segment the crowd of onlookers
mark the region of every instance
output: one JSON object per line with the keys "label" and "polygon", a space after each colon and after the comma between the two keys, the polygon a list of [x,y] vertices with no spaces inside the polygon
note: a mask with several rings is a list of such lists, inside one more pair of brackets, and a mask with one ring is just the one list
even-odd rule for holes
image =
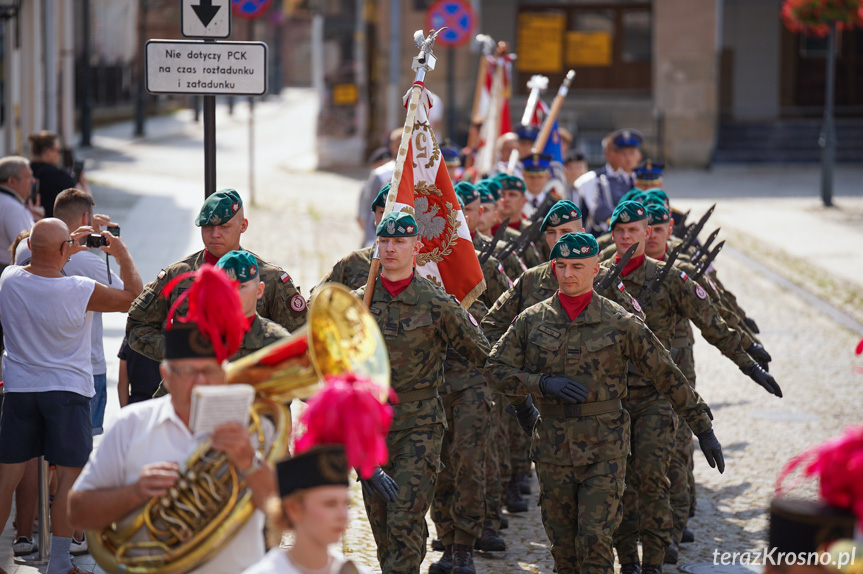
{"label": "crowd of onlookers", "polygon": [[[13,552],[17,556],[33,553],[43,541],[34,540],[33,532],[38,500],[38,457],[43,454],[50,465],[51,543],[50,574],[76,571],[68,556],[87,552],[87,543],[82,531],[73,532],[66,515],[68,492],[92,450],[93,436],[101,434],[107,398],[107,373],[101,316],[103,312],[125,312],[144,288],[132,258],[120,236],[118,225],[107,215],[95,213],[95,202],[80,163],[64,167],[59,165],[65,156],[57,135],[48,131],[29,136],[32,160],[18,155],[0,158],[0,347],[3,351],[0,400],[0,516],[8,516],[14,498],[16,506]],[[119,395],[121,407],[152,397],[160,381],[158,364],[130,349],[124,340],[120,352]]]}

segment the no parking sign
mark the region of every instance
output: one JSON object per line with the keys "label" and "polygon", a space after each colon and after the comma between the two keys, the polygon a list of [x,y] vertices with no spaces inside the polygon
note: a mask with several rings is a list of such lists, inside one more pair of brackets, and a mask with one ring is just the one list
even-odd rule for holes
{"label": "no parking sign", "polygon": [[477,25],[477,17],[470,3],[464,0],[437,0],[428,10],[426,14],[426,30],[448,27],[445,31],[438,35],[436,43],[450,47],[463,45],[472,38]]}
{"label": "no parking sign", "polygon": [[264,15],[269,8],[272,0],[232,0],[231,2],[233,14],[239,17],[247,19],[255,19]]}

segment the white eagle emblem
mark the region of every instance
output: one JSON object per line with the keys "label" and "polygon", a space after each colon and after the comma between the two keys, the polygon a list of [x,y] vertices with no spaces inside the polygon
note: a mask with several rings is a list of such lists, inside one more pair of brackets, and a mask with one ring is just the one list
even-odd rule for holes
{"label": "white eagle emblem", "polygon": [[443,216],[438,216],[439,206],[433,204],[430,209],[428,198],[424,197],[416,197],[414,206],[415,212],[415,218],[419,227],[420,233],[423,239],[432,239],[436,238],[442,234],[446,227],[446,220]]}
{"label": "white eagle emblem", "polygon": [[395,222],[390,220],[387,224],[387,232],[390,234],[394,234],[395,230]]}
{"label": "white eagle emblem", "polygon": [[622,211],[620,215],[620,219],[625,223],[629,222],[631,218],[628,212],[624,211]]}
{"label": "white eagle emblem", "polygon": [[568,257],[571,253],[570,249],[567,244],[562,244],[560,250],[561,256],[564,257]]}
{"label": "white eagle emblem", "polygon": [[560,216],[559,216],[555,213],[554,213],[549,216],[549,220],[552,225],[555,226],[559,225],[560,221]]}

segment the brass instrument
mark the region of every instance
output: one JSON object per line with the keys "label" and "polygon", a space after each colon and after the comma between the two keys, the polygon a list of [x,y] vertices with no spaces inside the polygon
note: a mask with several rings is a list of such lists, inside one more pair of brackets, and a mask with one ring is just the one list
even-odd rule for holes
{"label": "brass instrument", "polygon": [[[227,371],[227,383],[251,383],[256,389],[250,433],[257,436],[259,445],[264,445],[263,418],[270,419],[276,428],[269,449],[263,455],[270,464],[284,457],[290,440],[291,416],[287,402],[295,398],[308,398],[322,386],[323,377],[349,371],[370,378],[381,387],[381,400],[386,400],[390,376],[389,362],[381,332],[366,307],[345,286],[330,283],[319,289],[309,307],[307,325],[298,332],[229,365]],[[225,454],[211,449],[207,440],[189,458],[179,480],[166,497],[152,499],[122,527],[115,524],[100,531],[87,531],[90,552],[101,567],[110,573],[151,574],[182,574],[200,566],[227,543],[252,515],[255,507],[241,475]]]}

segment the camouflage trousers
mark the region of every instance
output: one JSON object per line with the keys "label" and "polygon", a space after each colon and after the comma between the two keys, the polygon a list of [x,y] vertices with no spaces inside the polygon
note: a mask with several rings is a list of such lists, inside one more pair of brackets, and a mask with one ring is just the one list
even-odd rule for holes
{"label": "camouflage trousers", "polygon": [[397,502],[387,504],[377,492],[369,496],[364,490],[363,494],[366,510],[377,547],[377,555],[383,574],[418,574],[425,555],[428,530],[425,517],[432,503],[437,475],[441,467],[440,456],[444,432],[444,425],[437,424],[410,429],[390,431],[387,441],[390,461],[381,468],[395,480],[399,488]]}
{"label": "camouflage trousers", "polygon": [[639,563],[637,544],[640,538],[642,545],[642,557],[641,564],[662,565],[666,549],[670,543],[673,521],[670,501],[668,472],[671,456],[674,449],[675,419],[672,404],[651,385],[647,387],[631,387],[623,405],[631,416],[631,453],[626,463],[626,487],[622,502],[622,519],[614,537],[614,543],[621,564]]}
{"label": "camouflage trousers", "polygon": [[[675,439],[675,448],[671,458],[668,477],[671,485],[670,495],[673,517],[672,541],[677,544],[681,542],[682,533],[688,522],[689,517],[694,514],[696,494],[695,489],[693,456],[695,447],[692,440],[693,435],[687,424],[679,419]],[[691,344],[681,349],[676,362],[693,387],[695,386],[695,374],[693,348]]]}
{"label": "camouflage trousers", "polygon": [[441,457],[443,468],[438,475],[432,507],[432,518],[435,524],[438,537],[446,547],[452,543],[472,546],[481,535],[486,513],[486,456],[489,440],[489,425],[492,403],[488,387],[484,384],[442,395],[448,429],[444,436]]}
{"label": "camouflage trousers", "polygon": [[625,458],[621,457],[588,465],[578,466],[563,466],[540,462],[535,462],[540,488],[540,505],[543,524],[551,544],[551,550],[557,574],[610,574],[614,573],[613,534],[620,520],[620,502],[624,487]]}
{"label": "camouflage trousers", "polygon": [[491,392],[493,403],[491,408],[489,426],[489,438],[487,442],[485,484],[485,520],[484,527],[489,527],[498,532],[500,528],[500,517],[499,512],[503,503],[503,477],[511,474],[508,449],[508,438],[507,433],[508,427],[503,424],[503,417],[508,416],[503,410],[508,401],[504,396],[497,393]]}
{"label": "camouflage trousers", "polygon": [[530,472],[531,463],[530,454],[531,438],[523,431],[515,418],[511,416],[504,414],[503,418],[505,426],[507,424],[507,433],[509,441],[508,445],[510,454],[511,472],[507,475],[502,475],[502,479],[504,483],[508,482],[509,477]]}

